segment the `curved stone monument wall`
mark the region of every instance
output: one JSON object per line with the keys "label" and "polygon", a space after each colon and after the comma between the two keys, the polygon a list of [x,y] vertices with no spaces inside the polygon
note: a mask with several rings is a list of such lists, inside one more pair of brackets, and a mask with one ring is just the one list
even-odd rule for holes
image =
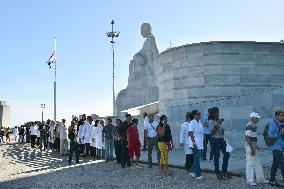
{"label": "curved stone monument wall", "polygon": [[[284,44],[275,42],[207,42],[185,45],[167,50],[161,53],[158,60],[159,64],[159,79],[158,84],[159,88],[160,114],[169,114],[169,110],[173,111],[173,107],[188,104],[250,94],[267,89],[284,85]],[[227,106],[238,107],[238,103]]]}

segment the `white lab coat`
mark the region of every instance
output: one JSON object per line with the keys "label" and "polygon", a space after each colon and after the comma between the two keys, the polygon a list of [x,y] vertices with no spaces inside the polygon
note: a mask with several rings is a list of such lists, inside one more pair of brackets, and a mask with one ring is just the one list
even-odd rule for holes
{"label": "white lab coat", "polygon": [[18,135],[18,128],[13,128],[13,135],[16,136]]}
{"label": "white lab coat", "polygon": [[96,126],[96,148],[99,149],[103,149],[104,145],[103,141],[101,140],[103,140],[102,135],[103,128],[101,124],[98,124],[97,128]]}
{"label": "white lab coat", "polygon": [[91,126],[91,141],[90,146],[95,147],[96,147],[96,127],[95,126]]}
{"label": "white lab coat", "polygon": [[53,125],[49,125],[49,141],[50,143],[54,143],[55,139],[54,132],[54,126]]}
{"label": "white lab coat", "polygon": [[188,140],[190,140],[188,134],[189,124],[188,122],[184,122],[184,124],[183,122],[181,126],[180,137],[180,143],[184,144],[183,145],[185,155],[186,154],[192,154],[192,149],[190,148],[188,144]]}
{"label": "white lab coat", "polygon": [[79,139],[79,144],[85,144],[85,141],[83,140],[84,134],[84,126],[86,125],[82,125],[80,126],[79,127],[78,137]]}
{"label": "white lab coat", "polygon": [[90,143],[91,141],[91,129],[92,131],[91,127],[92,127],[90,123],[86,122],[84,126],[84,142],[86,143]]}

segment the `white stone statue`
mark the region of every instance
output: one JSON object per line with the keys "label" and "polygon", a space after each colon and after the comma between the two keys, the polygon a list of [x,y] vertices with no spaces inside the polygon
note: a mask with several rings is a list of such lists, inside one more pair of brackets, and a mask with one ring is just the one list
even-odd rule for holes
{"label": "white stone statue", "polygon": [[129,70],[128,88],[132,88],[149,87],[157,86],[157,61],[159,53],[156,43],[155,38],[152,34],[151,29],[151,25],[148,23],[143,23],[141,26],[141,35],[146,39],[141,50],[133,56],[133,60],[130,61]]}

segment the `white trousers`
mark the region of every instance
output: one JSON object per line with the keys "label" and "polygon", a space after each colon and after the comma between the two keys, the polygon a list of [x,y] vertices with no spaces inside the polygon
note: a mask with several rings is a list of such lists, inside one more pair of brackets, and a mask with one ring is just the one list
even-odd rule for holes
{"label": "white trousers", "polygon": [[63,155],[67,154],[68,152],[68,143],[67,139],[60,139],[60,154]]}
{"label": "white trousers", "polygon": [[245,147],[246,155],[246,173],[247,183],[253,183],[254,181],[254,174],[256,174],[256,181],[257,183],[261,182],[265,180],[264,177],[262,165],[260,161],[259,154],[257,150],[255,150],[255,155],[253,156],[250,155],[251,151],[249,146],[247,146]]}

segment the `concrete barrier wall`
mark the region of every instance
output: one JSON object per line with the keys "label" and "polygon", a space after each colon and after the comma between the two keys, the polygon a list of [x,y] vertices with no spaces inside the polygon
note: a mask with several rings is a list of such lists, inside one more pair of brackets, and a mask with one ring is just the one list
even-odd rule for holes
{"label": "concrete barrier wall", "polygon": [[[200,110],[203,114],[206,113],[208,108],[214,106],[220,107],[220,113],[225,120],[224,125],[227,130],[229,139],[235,141],[237,146],[243,146],[243,141],[238,138],[243,135],[243,131],[248,120],[248,116],[251,111],[255,111],[263,115],[265,119],[259,124],[262,125],[273,117],[274,110],[284,106],[284,91],[282,87],[284,82],[284,43],[272,43],[268,42],[264,43],[254,42],[209,42],[207,43],[201,43],[185,45],[167,50],[161,53],[159,57],[159,86],[160,114],[165,114],[169,116],[173,128],[175,143],[178,144],[179,132],[179,126],[184,120],[185,112],[195,109]],[[262,127],[260,129],[262,134]]]}

